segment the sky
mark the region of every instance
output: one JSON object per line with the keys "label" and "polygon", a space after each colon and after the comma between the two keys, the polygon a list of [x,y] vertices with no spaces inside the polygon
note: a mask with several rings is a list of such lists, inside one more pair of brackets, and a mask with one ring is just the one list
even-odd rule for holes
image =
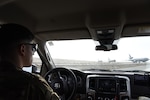
{"label": "sky", "polygon": [[138,37],[138,38],[120,39],[117,45],[118,45],[118,50],[106,51],[95,51],[95,47],[96,45],[94,41],[92,40],[87,40],[84,41],[82,40],[61,41],[53,41],[53,45],[48,45],[48,47],[52,56],[52,58],[71,59],[80,60],[103,61],[108,61],[108,59],[112,60],[121,61],[128,61],[129,57],[129,54],[134,57],[137,58],[141,58],[145,57],[150,58],[150,37],[146,37],[142,38],[143,37]]}

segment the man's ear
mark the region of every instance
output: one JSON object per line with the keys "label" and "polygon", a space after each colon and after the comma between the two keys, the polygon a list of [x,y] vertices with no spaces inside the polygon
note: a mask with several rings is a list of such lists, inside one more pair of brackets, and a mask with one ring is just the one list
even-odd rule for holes
{"label": "man's ear", "polygon": [[23,56],[25,55],[25,45],[21,45],[19,49],[19,53]]}

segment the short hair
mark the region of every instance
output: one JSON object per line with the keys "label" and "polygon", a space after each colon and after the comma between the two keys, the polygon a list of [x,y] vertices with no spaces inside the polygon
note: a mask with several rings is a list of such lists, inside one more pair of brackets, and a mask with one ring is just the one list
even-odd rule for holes
{"label": "short hair", "polygon": [[34,36],[30,30],[26,27],[22,25],[14,23],[6,23],[8,24],[4,24],[0,25],[0,36],[1,34],[0,39],[0,50],[1,54],[3,52],[9,51],[6,49],[9,49],[11,45],[15,44],[16,45],[20,43],[22,41],[32,41],[34,38]]}
{"label": "short hair", "polygon": [[6,43],[19,42],[23,40],[29,40],[29,41],[33,40],[34,36],[30,30],[24,26],[18,24],[12,23],[6,23],[8,24],[4,24],[0,25],[0,33],[2,38],[5,39],[5,42],[2,42],[5,44]]}

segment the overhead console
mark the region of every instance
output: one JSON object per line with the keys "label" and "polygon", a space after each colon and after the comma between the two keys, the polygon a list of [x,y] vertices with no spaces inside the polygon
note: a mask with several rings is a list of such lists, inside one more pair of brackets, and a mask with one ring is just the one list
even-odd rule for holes
{"label": "overhead console", "polygon": [[130,79],[128,77],[124,76],[115,76],[99,75],[88,75],[86,81],[86,94],[87,100],[129,100],[131,99],[130,86]]}
{"label": "overhead console", "polygon": [[106,12],[101,12],[101,14],[98,13],[100,12],[96,12],[88,15],[86,19],[86,24],[92,37],[94,40],[99,42],[99,46],[98,44],[95,49],[97,50],[101,50],[106,51],[114,50],[118,49],[116,44],[114,44],[114,40],[115,40],[119,39],[123,28],[124,23],[123,14],[119,14],[121,13],[117,11],[110,11],[110,14],[108,10],[106,14]]}
{"label": "overhead console", "polygon": [[115,40],[114,35],[115,37],[115,32],[116,32],[115,28],[110,28],[108,29],[99,29],[95,30],[96,35],[97,39],[98,42],[99,40],[100,45],[96,46],[96,48],[94,49],[98,50],[102,50],[106,51],[115,50],[117,49],[117,45],[113,44],[114,40]]}

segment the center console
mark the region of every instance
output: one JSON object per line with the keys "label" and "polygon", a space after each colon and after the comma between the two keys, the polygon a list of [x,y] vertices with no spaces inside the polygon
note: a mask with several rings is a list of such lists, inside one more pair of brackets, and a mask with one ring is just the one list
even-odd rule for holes
{"label": "center console", "polygon": [[86,88],[86,94],[87,100],[130,100],[131,96],[130,89],[130,81],[128,77],[124,76],[115,76],[99,75],[88,75],[86,81],[87,81]]}

